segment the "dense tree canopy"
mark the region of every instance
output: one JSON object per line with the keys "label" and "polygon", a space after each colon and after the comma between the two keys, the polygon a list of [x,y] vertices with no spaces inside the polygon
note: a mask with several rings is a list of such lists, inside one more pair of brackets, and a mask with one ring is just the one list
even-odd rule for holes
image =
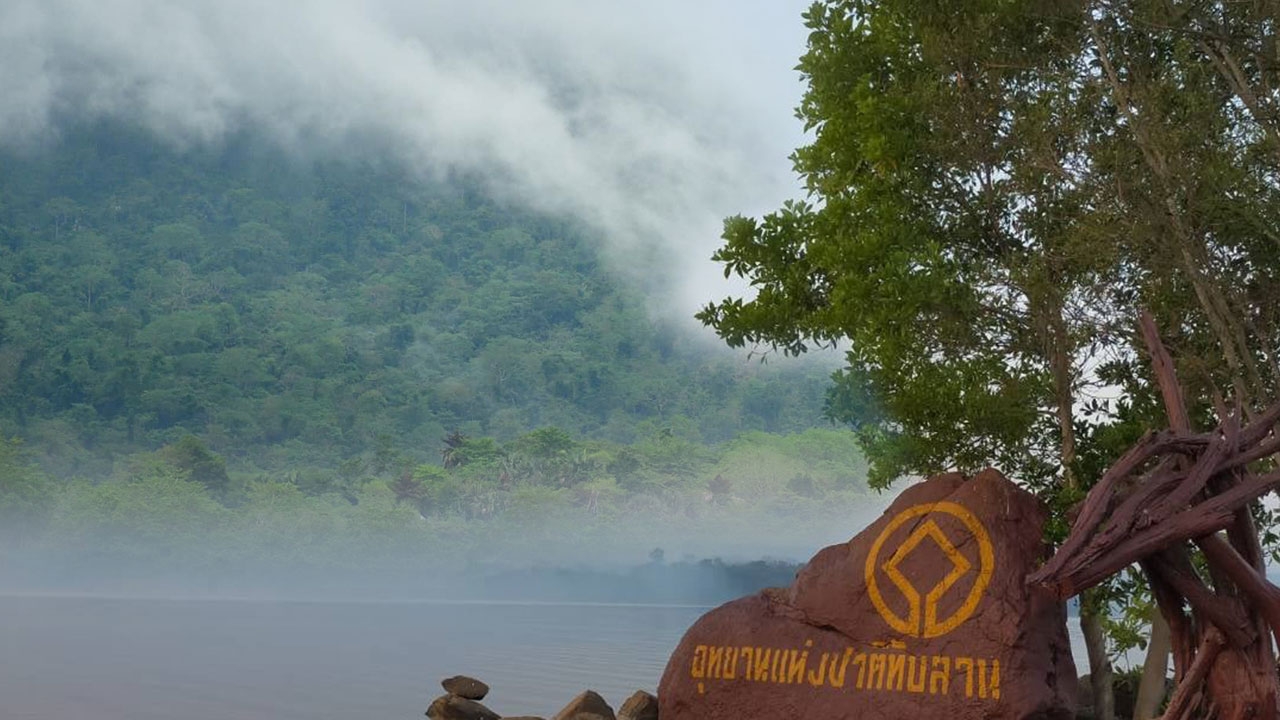
{"label": "dense tree canopy", "polygon": [[435,457],[438,440],[452,429],[507,440],[544,425],[623,443],[644,437],[646,423],[685,422],[697,441],[721,442],[748,430],[797,431],[818,422],[825,368],[780,371],[697,350],[686,333],[654,318],[635,285],[623,281],[600,259],[599,238],[574,223],[494,201],[474,178],[421,181],[371,148],[341,161],[294,158],[248,134],[215,146],[178,149],[124,124],[70,125],[46,147],[8,150],[0,158],[0,437],[20,436],[45,467],[56,474],[107,475],[114,455],[162,447],[194,434],[236,470],[285,471],[301,463],[334,468],[343,460],[371,454],[384,442],[422,462]]}
{"label": "dense tree canopy", "polygon": [[1091,391],[1103,385],[1123,387],[1112,414],[1153,405],[1135,329],[1138,307],[1149,307],[1161,320],[1203,414],[1216,394],[1257,409],[1276,389],[1276,242],[1278,117],[1271,109],[1277,68],[1274,19],[1266,4],[1057,2],[842,2],[816,3],[805,18],[812,32],[800,68],[809,86],[798,113],[814,136],[793,158],[810,197],[759,219],[729,218],[718,260],[754,285],[755,296],[710,305],[699,315],[731,344],[764,343],[798,354],[813,344],[849,340],[848,368],[829,397],[829,412],[857,426],[881,484],[904,474],[998,462],[1032,483],[1078,472],[1074,437]]}

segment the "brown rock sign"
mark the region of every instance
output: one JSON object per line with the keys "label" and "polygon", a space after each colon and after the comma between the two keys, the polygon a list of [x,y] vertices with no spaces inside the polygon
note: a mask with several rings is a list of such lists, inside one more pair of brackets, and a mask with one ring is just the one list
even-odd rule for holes
{"label": "brown rock sign", "polygon": [[1066,630],[1065,608],[1050,592],[1028,586],[1024,579],[1048,554],[1041,537],[1045,513],[1035,498],[991,469],[967,479],[957,474],[940,475],[905,490],[881,518],[847,543],[822,549],[797,576],[792,586],[733,601],[704,615],[688,631],[667,665],[658,693],[662,720],[910,719],[1072,718],[1076,677]]}

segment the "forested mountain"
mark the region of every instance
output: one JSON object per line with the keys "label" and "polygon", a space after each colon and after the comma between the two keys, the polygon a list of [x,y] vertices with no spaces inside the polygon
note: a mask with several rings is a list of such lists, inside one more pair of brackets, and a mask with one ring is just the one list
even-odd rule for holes
{"label": "forested mountain", "polygon": [[828,371],[816,365],[766,365],[695,340],[687,327],[656,317],[641,291],[601,257],[605,241],[577,223],[494,200],[479,179],[450,175],[423,181],[377,151],[293,153],[245,134],[211,146],[176,147],[138,129],[106,123],[68,128],[45,146],[0,152],[0,440],[0,483],[0,572],[39,583],[151,581],[159,572],[228,583],[332,578],[330,571],[404,573],[443,562],[509,565],[555,558],[643,560],[656,544],[678,552],[807,555],[814,540],[856,526],[847,510],[863,502],[865,468],[848,431],[820,427]]}
{"label": "forested mountain", "polygon": [[825,371],[781,372],[735,357],[693,351],[683,333],[651,318],[638,293],[601,265],[597,239],[573,223],[493,201],[467,177],[419,182],[390,162],[301,159],[245,135],[214,146],[177,149],[140,130],[108,123],[70,128],[45,147],[0,155],[0,435],[24,437],[50,470],[63,474],[102,473],[115,453],[158,447],[193,433],[237,467],[276,471],[300,463],[329,465],[388,446],[423,461],[436,457],[440,439],[452,429],[505,441],[534,428],[554,426],[576,435],[629,443],[670,425],[693,442],[721,442],[744,430],[795,431],[818,423]]}

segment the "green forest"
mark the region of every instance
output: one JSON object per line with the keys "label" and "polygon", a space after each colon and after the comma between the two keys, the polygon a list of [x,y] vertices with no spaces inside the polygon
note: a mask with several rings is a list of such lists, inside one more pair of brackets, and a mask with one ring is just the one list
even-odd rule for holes
{"label": "green forest", "polygon": [[[656,318],[641,288],[611,270],[591,229],[490,197],[481,178],[448,175],[426,180],[376,152],[301,158],[244,133],[213,146],[175,147],[138,128],[105,122],[65,127],[55,142],[0,154],[0,438],[0,528],[13,563],[52,552],[69,567],[243,569],[258,560],[300,567],[370,567],[371,559],[492,559],[500,537],[567,539],[564,528],[607,544],[635,545],[624,526],[716,529],[716,522],[749,522],[754,513],[817,511],[863,497],[865,469],[851,437],[822,418],[829,369],[815,363],[764,363],[696,341],[686,324]],[[651,548],[629,547],[642,560]]]}

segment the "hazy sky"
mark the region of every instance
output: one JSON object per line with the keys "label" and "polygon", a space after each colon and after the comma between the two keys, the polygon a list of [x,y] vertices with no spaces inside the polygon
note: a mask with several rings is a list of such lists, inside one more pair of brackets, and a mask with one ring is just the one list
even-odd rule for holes
{"label": "hazy sky", "polygon": [[794,69],[806,36],[799,15],[808,3],[795,0],[613,2],[598,0],[350,0],[282,1],[230,0],[3,0],[0,9],[0,143],[22,143],[50,137],[50,116],[70,112],[133,118],[178,143],[217,141],[226,132],[246,124],[262,127],[291,147],[339,146],[348,138],[376,136],[424,173],[447,167],[485,171],[497,189],[543,209],[574,214],[603,230],[621,267],[636,249],[671,249],[680,296],[659,303],[687,313],[729,290],[719,268],[709,262],[725,215],[769,211],[797,191],[787,156],[803,138],[793,113],[803,88]]}

